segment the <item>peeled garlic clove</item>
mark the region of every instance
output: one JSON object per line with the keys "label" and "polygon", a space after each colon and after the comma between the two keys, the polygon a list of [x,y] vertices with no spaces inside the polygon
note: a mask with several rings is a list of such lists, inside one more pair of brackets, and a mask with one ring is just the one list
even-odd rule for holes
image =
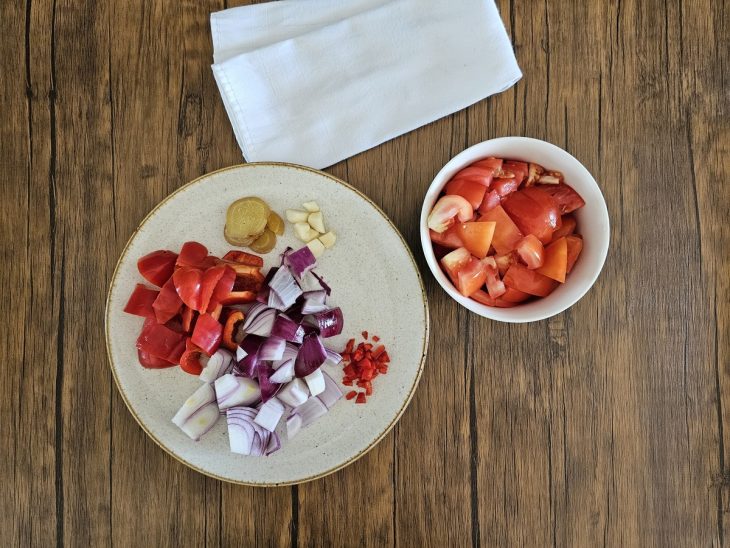
{"label": "peeled garlic clove", "polygon": [[306,211],[287,209],[285,213],[286,217],[289,222],[294,223],[307,222],[307,220],[309,213]]}
{"label": "peeled garlic clove", "polygon": [[325,248],[329,248],[333,247],[336,241],[336,235],[330,231],[320,236],[319,239]]}
{"label": "peeled garlic clove", "polygon": [[307,243],[307,247],[311,250],[313,255],[317,258],[321,257],[325,250],[325,246],[323,244],[320,240],[315,238]]}
{"label": "peeled garlic clove", "polygon": [[315,201],[310,201],[302,204],[303,207],[309,212],[316,212],[320,210],[319,206],[318,205]]}
{"label": "peeled garlic clove", "polygon": [[308,216],[308,222],[311,227],[316,230],[320,233],[325,233],[326,231],[324,225],[322,212],[320,211],[312,213]]}

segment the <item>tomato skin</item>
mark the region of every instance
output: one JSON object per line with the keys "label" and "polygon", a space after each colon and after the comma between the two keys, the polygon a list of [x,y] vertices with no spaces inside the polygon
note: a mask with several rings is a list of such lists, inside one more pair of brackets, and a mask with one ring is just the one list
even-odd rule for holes
{"label": "tomato skin", "polygon": [[463,197],[470,202],[473,208],[476,209],[481,205],[488,187],[477,181],[464,178],[454,178],[445,186],[445,193],[448,195],[458,195]]}
{"label": "tomato skin", "polygon": [[177,293],[184,304],[194,310],[201,311],[201,293],[203,274],[200,269],[194,268],[184,267],[176,270],[172,279]]}
{"label": "tomato skin", "polygon": [[511,178],[498,178],[494,180],[490,188],[496,192],[500,197],[504,197],[516,191],[519,186],[519,182],[513,177]]}
{"label": "tomato skin", "polygon": [[557,240],[562,237],[570,235],[574,233],[576,228],[577,223],[575,217],[572,215],[568,214],[561,217],[561,223],[557,230],[554,231],[552,239],[553,242]]}
{"label": "tomato skin", "polygon": [[160,291],[149,288],[142,284],[137,284],[123,310],[130,314],[145,317],[155,317],[155,312],[153,305]]}
{"label": "tomato skin", "polygon": [[500,278],[498,273],[497,266],[495,259],[491,257],[487,257],[483,262],[485,266],[487,274],[485,282],[486,282],[487,292],[491,298],[496,299],[502,296],[506,291],[506,286]]}
{"label": "tomato skin", "polygon": [[431,241],[443,247],[454,249],[465,246],[457,232],[457,224],[442,233],[439,233],[429,229],[429,233]]}
{"label": "tomato skin", "polygon": [[217,350],[221,343],[223,328],[219,321],[208,313],[199,315],[195,325],[192,336],[190,339],[192,343],[199,347],[202,351],[208,355],[212,355]]}
{"label": "tomato skin", "polygon": [[558,229],[561,226],[562,222],[561,216],[559,212],[559,207],[555,199],[551,195],[536,187],[531,187],[523,190],[524,194],[526,195],[543,207],[549,226],[554,230]]}
{"label": "tomato skin", "polygon": [[473,255],[481,259],[485,258],[490,247],[493,236],[496,223],[492,222],[469,222],[456,225],[456,232],[462,242],[464,242],[463,246]]}
{"label": "tomato skin", "polygon": [[493,209],[501,203],[501,197],[495,190],[491,190],[486,193],[484,198],[481,204],[478,209],[479,214],[484,214]]}
{"label": "tomato skin", "polygon": [[472,181],[482,185],[486,188],[489,187],[494,175],[494,170],[488,167],[479,166],[475,164],[471,164],[456,173],[452,179],[463,179]]}
{"label": "tomato skin", "polygon": [[542,244],[538,238],[532,234],[528,234],[517,243],[516,250],[520,258],[527,266],[527,268],[532,270],[540,268],[543,264],[545,259],[545,250]]}
{"label": "tomato skin", "polygon": [[533,234],[543,243],[548,243],[557,224],[557,211],[547,207],[545,204],[539,203],[527,193],[535,187],[529,187],[529,188],[519,191],[513,193],[503,200],[502,204],[504,209],[523,234]]}
{"label": "tomato skin", "polygon": [[457,217],[460,222],[466,222],[471,220],[473,216],[473,208],[469,202],[461,196],[454,195],[441,196],[432,209],[428,217],[427,222],[429,229],[442,233],[455,224]]}
{"label": "tomato skin", "polygon": [[152,305],[157,322],[162,324],[166,323],[176,316],[181,310],[183,303],[177,293],[171,277],[162,287],[156,299]]}
{"label": "tomato skin", "polygon": [[178,255],[172,251],[166,250],[156,250],[140,258],[137,262],[138,269],[141,275],[149,282],[158,287],[162,287],[173,274]]}
{"label": "tomato skin", "polygon": [[458,271],[458,275],[457,288],[462,295],[468,297],[484,285],[487,278],[487,270],[485,264],[481,261],[471,256],[469,262]]}
{"label": "tomato skin", "polygon": [[564,284],[566,277],[568,260],[568,245],[565,237],[562,237],[549,245],[545,250],[545,260],[543,265],[535,271],[541,274]]}
{"label": "tomato skin", "polygon": [[177,266],[199,267],[209,265],[203,264],[208,258],[208,250],[204,245],[194,241],[189,241],[184,243],[182,247],[176,263]]}
{"label": "tomato skin", "polygon": [[572,235],[567,237],[566,236],[567,248],[567,272],[569,273],[572,269],[576,261],[582,250],[583,246],[583,241],[581,235]]}
{"label": "tomato skin", "polygon": [[552,196],[557,203],[561,214],[566,214],[576,210],[584,206],[585,202],[578,192],[567,184],[562,182],[556,185],[536,185],[536,187]]}
{"label": "tomato skin", "polygon": [[508,270],[505,275],[503,280],[506,286],[536,296],[544,297],[550,294],[560,283],[518,264],[514,264]]}
{"label": "tomato skin", "polygon": [[444,256],[441,260],[441,264],[455,286],[458,286],[458,272],[462,269],[469,263],[472,257],[468,250],[463,247],[461,247]]}
{"label": "tomato skin", "polygon": [[496,223],[495,229],[492,241],[492,245],[499,255],[503,255],[512,251],[517,243],[524,235],[510,217],[505,211],[501,205],[499,205],[487,212],[478,219],[479,222],[486,221],[492,221]]}

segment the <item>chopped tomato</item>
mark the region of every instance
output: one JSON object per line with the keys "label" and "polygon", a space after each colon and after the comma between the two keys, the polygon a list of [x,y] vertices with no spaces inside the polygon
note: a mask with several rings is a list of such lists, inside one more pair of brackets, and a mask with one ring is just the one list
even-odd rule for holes
{"label": "chopped tomato", "polygon": [[526,188],[533,185],[538,181],[539,177],[543,174],[545,170],[541,165],[533,163],[529,163],[528,170],[528,175],[526,180],[524,184]]}
{"label": "chopped tomato", "polygon": [[486,269],[486,279],[485,281],[489,296],[494,299],[498,298],[506,292],[506,288],[499,276],[495,259],[491,257],[487,257],[483,262]]}
{"label": "chopped tomato", "polygon": [[513,177],[508,178],[498,178],[494,180],[490,188],[495,191],[500,197],[506,196],[516,191],[519,187],[519,183],[517,179]]}
{"label": "chopped tomato", "polygon": [[528,172],[528,164],[524,162],[518,161],[513,161],[504,161],[502,169],[505,171],[511,172],[519,185],[527,178]]}
{"label": "chopped tomato", "polygon": [[152,369],[156,369],[172,367],[176,365],[176,364],[157,357],[153,356],[148,353],[138,349],[138,359],[141,365],[146,368]]}
{"label": "chopped tomato", "polygon": [[581,196],[569,185],[562,182],[558,184],[538,185],[536,187],[549,194],[554,198],[558,205],[560,213],[563,214],[569,213],[584,206],[585,202]]}
{"label": "chopped tomato", "polygon": [[541,267],[545,260],[545,250],[543,245],[537,237],[532,234],[528,234],[517,243],[516,250],[521,260],[527,265],[528,269],[537,269]]}
{"label": "chopped tomato", "polygon": [[452,179],[463,179],[472,181],[482,185],[486,188],[490,186],[494,172],[493,168],[478,166],[473,164],[456,173]]}
{"label": "chopped tomato", "polygon": [[576,226],[576,220],[574,216],[569,214],[561,216],[561,223],[557,230],[555,230],[553,234],[552,241],[555,241],[562,237],[570,235],[574,233]]}
{"label": "chopped tomato", "polygon": [[503,200],[502,204],[504,209],[523,234],[533,234],[543,243],[548,243],[557,224],[557,211],[537,201],[527,193],[536,187],[529,187],[529,188],[519,191],[513,193]]}
{"label": "chopped tomato", "polygon": [[137,340],[136,345],[139,350],[151,356],[173,363],[178,363],[180,357],[184,351],[186,336],[173,330],[166,326],[158,323],[153,319],[148,318],[144,323],[142,330]]}
{"label": "chopped tomato", "polygon": [[465,246],[457,232],[458,225],[454,225],[443,233],[439,233],[429,229],[430,240],[433,242],[444,247],[452,249]]}
{"label": "chopped tomato", "polygon": [[150,253],[140,258],[137,263],[138,269],[141,275],[148,281],[158,287],[162,287],[173,274],[178,255],[172,251],[164,250],[159,250]]}
{"label": "chopped tomato", "polygon": [[262,257],[242,251],[236,250],[231,250],[222,257],[222,260],[229,261],[254,267],[263,268],[264,262]]}
{"label": "chopped tomato", "polygon": [[494,257],[497,267],[500,276],[503,276],[511,265],[515,263],[517,260],[515,252],[510,252],[503,255],[495,255]]}
{"label": "chopped tomato", "polygon": [[487,212],[478,219],[479,222],[488,221],[492,221],[496,223],[492,241],[492,245],[499,254],[504,254],[508,253],[514,249],[516,244],[523,236],[518,227],[507,214],[500,204],[494,208]]}
{"label": "chopped tomato", "polygon": [[157,322],[162,324],[166,323],[178,314],[184,304],[176,292],[172,277],[163,286],[152,305]]}
{"label": "chopped tomato", "polygon": [[457,224],[456,231],[465,248],[473,255],[481,259],[486,256],[490,247],[496,224],[495,222],[472,222]]}
{"label": "chopped tomato", "polygon": [[502,169],[503,161],[502,159],[491,157],[475,162],[470,166],[486,169],[489,169],[496,173],[498,171]]}
{"label": "chopped tomato", "polygon": [[499,205],[501,201],[500,195],[494,190],[490,190],[485,196],[481,204],[478,209],[479,213],[483,214],[489,211]]}
{"label": "chopped tomato", "polygon": [[450,195],[440,197],[429,214],[427,222],[429,229],[433,230],[439,233],[443,232],[456,223],[457,217],[460,222],[466,222],[472,220],[473,214],[473,207],[463,196]]}
{"label": "chopped tomato", "polygon": [[502,298],[494,299],[488,294],[482,290],[476,290],[471,296],[471,298],[480,303],[489,306],[501,308],[508,308],[516,306],[517,303],[507,301]]}
{"label": "chopped tomato", "polygon": [[135,315],[145,317],[155,317],[155,312],[153,304],[157,298],[159,291],[149,288],[142,284],[136,284],[135,288],[132,293],[127,303],[124,308],[124,312]]}
{"label": "chopped tomato", "polygon": [[583,241],[581,235],[572,235],[567,237],[566,236],[567,248],[567,272],[569,273],[572,269],[576,261],[582,250],[583,246]]}
{"label": "chopped tomato", "polygon": [[513,288],[507,288],[505,293],[500,297],[505,301],[513,303],[519,303],[529,299],[531,295]]}
{"label": "chopped tomato", "polygon": [[536,272],[562,283],[565,282],[567,270],[568,248],[566,238],[562,237],[549,245],[545,250],[545,258],[544,263]]}
{"label": "chopped tomato", "polygon": [[471,256],[469,262],[457,272],[457,289],[465,296],[469,296],[485,284],[487,277],[487,270],[485,264],[481,261]]}
{"label": "chopped tomato", "polygon": [[445,187],[445,193],[448,195],[458,195],[463,197],[470,202],[473,208],[476,209],[481,205],[488,187],[479,182],[469,179],[456,177],[452,179]]}
{"label": "chopped tomato", "polygon": [[537,187],[533,187],[529,188],[525,188],[523,191],[526,195],[542,206],[547,214],[550,226],[554,230],[558,229],[562,223],[558,205],[554,198],[549,194]]}
{"label": "chopped tomato", "polygon": [[213,315],[205,313],[199,316],[196,322],[194,330],[191,338],[191,342],[202,349],[206,354],[211,355],[217,350],[221,342],[223,327]]}
{"label": "chopped tomato", "polygon": [[444,268],[456,287],[458,280],[458,272],[469,263],[472,257],[468,250],[463,247],[455,250],[445,256],[441,260],[441,266]]}
{"label": "chopped tomato", "polygon": [[208,257],[208,249],[203,245],[194,241],[184,242],[176,263],[177,266],[199,267]]}
{"label": "chopped tomato", "polygon": [[196,268],[187,267],[183,267],[177,269],[173,275],[172,279],[176,291],[183,303],[194,310],[199,311],[204,311],[201,307],[201,291],[203,276],[202,271]]}
{"label": "chopped tomato", "polygon": [[544,297],[548,295],[557,287],[558,283],[555,281],[523,266],[518,264],[513,264],[507,271],[503,279],[506,286],[533,295]]}

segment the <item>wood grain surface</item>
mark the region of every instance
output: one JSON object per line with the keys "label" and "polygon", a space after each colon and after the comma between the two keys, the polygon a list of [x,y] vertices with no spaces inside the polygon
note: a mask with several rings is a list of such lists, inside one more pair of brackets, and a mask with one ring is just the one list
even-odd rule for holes
{"label": "wood grain surface", "polygon": [[[242,161],[210,71],[209,13],[227,7],[223,0],[8,0],[0,3],[0,206],[3,266],[0,272],[5,323],[0,336],[4,364],[0,378],[0,521],[3,546],[492,546],[720,546],[729,544],[730,528],[730,161],[730,13],[724,0],[498,1],[525,77],[512,89],[328,169],[365,192],[391,216],[413,249],[426,280],[432,318],[430,353],[419,389],[397,428],[363,459],[324,479],[293,487],[266,489],[234,486],[201,476],[168,456],[145,435],[124,406],[107,365],[102,329],[105,297],[114,264],[132,230],[158,201],[193,177]],[[481,140],[504,135],[525,135],[553,141],[580,159],[600,182],[611,215],[612,246],[599,282],[579,303],[558,317],[528,325],[508,325],[485,320],[455,305],[431,278],[420,252],[417,224],[422,197],[433,176],[452,155]]]}

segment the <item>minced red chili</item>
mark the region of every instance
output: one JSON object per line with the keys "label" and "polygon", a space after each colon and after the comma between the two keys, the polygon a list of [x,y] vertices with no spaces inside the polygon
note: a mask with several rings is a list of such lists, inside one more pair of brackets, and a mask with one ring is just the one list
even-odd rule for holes
{"label": "minced red chili", "polygon": [[[350,339],[342,353],[343,362],[343,385],[348,386],[355,386],[365,390],[360,392],[353,390],[347,393],[346,400],[356,398],[355,403],[366,403],[366,397],[372,395],[373,391],[372,381],[381,374],[386,374],[388,370],[388,365],[390,358],[385,348],[382,344],[373,349],[373,344],[364,341],[355,346],[355,339]],[[362,335],[364,339],[368,340],[368,332],[363,330]],[[372,335],[372,341],[379,342],[380,338]]]}

